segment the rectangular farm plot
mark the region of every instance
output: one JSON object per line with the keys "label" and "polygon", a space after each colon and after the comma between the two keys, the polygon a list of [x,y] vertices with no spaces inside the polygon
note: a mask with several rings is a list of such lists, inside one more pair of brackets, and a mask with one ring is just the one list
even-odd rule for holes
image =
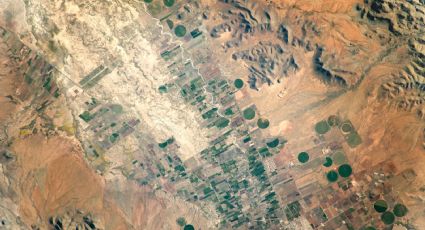
{"label": "rectangular farm plot", "polygon": [[92,87],[98,83],[103,77],[112,72],[112,70],[107,67],[103,66],[105,65],[100,65],[91,72],[79,82],[82,88],[87,89]]}

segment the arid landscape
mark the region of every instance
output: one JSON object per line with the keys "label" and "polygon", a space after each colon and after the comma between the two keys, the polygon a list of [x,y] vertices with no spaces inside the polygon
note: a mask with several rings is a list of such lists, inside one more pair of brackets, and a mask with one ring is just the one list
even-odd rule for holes
{"label": "arid landscape", "polygon": [[425,229],[425,2],[421,0],[130,0],[0,0],[0,229],[108,230],[195,229],[322,229],[326,230]]}

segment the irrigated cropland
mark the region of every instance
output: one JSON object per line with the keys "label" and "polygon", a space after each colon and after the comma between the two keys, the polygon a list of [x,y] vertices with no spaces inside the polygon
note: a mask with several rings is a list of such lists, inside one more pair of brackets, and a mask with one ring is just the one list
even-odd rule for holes
{"label": "irrigated cropland", "polygon": [[0,229],[63,230],[207,230],[212,229],[293,230],[425,230],[425,0],[87,0],[0,0]]}

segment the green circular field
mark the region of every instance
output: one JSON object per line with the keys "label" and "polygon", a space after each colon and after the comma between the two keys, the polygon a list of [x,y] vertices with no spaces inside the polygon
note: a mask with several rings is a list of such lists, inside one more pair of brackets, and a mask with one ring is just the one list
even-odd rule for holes
{"label": "green circular field", "polygon": [[184,226],[184,230],[194,230],[195,229],[193,225],[189,224],[188,224]]}
{"label": "green circular field", "polygon": [[239,79],[237,79],[234,81],[234,85],[237,89],[241,89],[242,88],[244,84],[243,80]]}
{"label": "green circular field", "polygon": [[387,202],[384,200],[377,200],[374,204],[374,208],[377,212],[381,213],[385,212],[388,208]]}
{"label": "green circular field", "polygon": [[274,148],[278,146],[279,144],[279,139],[275,138],[277,139],[275,139],[271,141],[266,143],[266,145],[270,148]]}
{"label": "green circular field", "polygon": [[177,25],[174,30],[175,34],[177,37],[181,37],[185,36],[186,32],[186,28],[182,25]]}
{"label": "green circular field", "polygon": [[260,118],[259,120],[258,118],[257,125],[258,127],[262,129],[264,129],[268,128],[270,123],[268,119],[266,119]]}
{"label": "green circular field", "polygon": [[326,175],[326,176],[329,182],[336,182],[338,178],[338,174],[333,170],[329,171]]}
{"label": "green circular field", "polygon": [[145,3],[150,3],[154,0],[144,0]]}
{"label": "green circular field", "polygon": [[309,154],[306,152],[302,152],[298,154],[298,161],[302,163],[306,163],[309,159]]}
{"label": "green circular field", "polygon": [[405,205],[401,204],[396,204],[394,207],[393,211],[395,216],[400,217],[402,217],[406,215],[408,211],[407,207]]}
{"label": "green circular field", "polygon": [[243,113],[243,117],[248,120],[252,120],[255,116],[255,112],[252,108],[248,108],[244,110]]}
{"label": "green circular field", "polygon": [[395,219],[395,217],[393,213],[386,211],[388,212],[384,212],[381,216],[381,220],[385,223],[383,224],[389,225],[394,223]]}
{"label": "green circular field", "polygon": [[352,125],[349,123],[344,123],[343,125],[342,123],[341,129],[343,132],[348,133],[352,131],[353,129]]}
{"label": "green circular field", "polygon": [[176,0],[163,0],[165,6],[170,7],[174,5],[175,1]]}
{"label": "green circular field", "polygon": [[325,163],[324,161],[323,166],[328,167],[329,167],[333,164],[333,160],[329,157],[326,157],[325,159]]}
{"label": "green circular field", "polygon": [[350,176],[352,174],[352,170],[351,166],[347,164],[344,164],[338,167],[338,172],[340,176],[345,178]]}
{"label": "green circular field", "polygon": [[324,134],[327,133],[330,129],[330,125],[329,127],[328,123],[324,120],[319,122],[315,125],[315,128],[316,132],[320,134]]}
{"label": "green circular field", "polygon": [[355,147],[362,143],[361,137],[359,136],[357,132],[352,132],[347,135],[346,140],[349,146],[351,147]]}
{"label": "green circular field", "polygon": [[328,117],[327,122],[330,126],[335,126],[339,125],[340,121],[338,117],[336,115],[332,115]]}

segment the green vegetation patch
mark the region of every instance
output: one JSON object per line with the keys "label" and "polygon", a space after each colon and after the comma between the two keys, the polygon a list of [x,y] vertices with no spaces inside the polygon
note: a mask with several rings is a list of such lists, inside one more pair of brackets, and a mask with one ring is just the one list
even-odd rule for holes
{"label": "green vegetation patch", "polygon": [[224,111],[224,115],[229,116],[233,115],[234,113],[232,109],[233,108],[228,108]]}
{"label": "green vegetation patch", "polygon": [[150,3],[154,0],[144,0],[145,3]]}
{"label": "green vegetation patch", "polygon": [[170,30],[173,29],[174,25],[173,21],[169,19],[167,19],[166,22]]}
{"label": "green vegetation patch", "polygon": [[334,162],[335,163],[333,164],[340,165],[347,163],[348,161],[346,157],[344,152],[341,150],[336,151],[333,155],[332,158]]}
{"label": "green vegetation patch", "polygon": [[188,224],[184,226],[184,230],[194,230],[195,229],[193,225],[189,224]]}
{"label": "green vegetation patch", "polygon": [[295,201],[287,205],[284,209],[285,214],[288,220],[291,221],[297,218],[301,215],[301,204],[297,201]]}
{"label": "green vegetation patch", "polygon": [[176,0],[163,0],[164,5],[168,7],[172,7],[174,5],[175,1]]}
{"label": "green vegetation patch", "polygon": [[203,114],[202,113],[202,118],[205,119],[209,119],[216,115],[216,113],[218,109],[214,107],[214,108],[211,109]]}
{"label": "green vegetation patch", "polygon": [[88,122],[94,118],[95,116],[90,114],[88,111],[84,111],[83,113],[79,115],[80,118],[86,122]]}
{"label": "green vegetation patch", "polygon": [[362,143],[362,142],[361,138],[357,132],[353,131],[354,132],[349,133],[347,137],[346,136],[346,140],[348,144],[351,148],[353,148],[357,146]]}
{"label": "green vegetation patch", "polygon": [[164,143],[159,143],[158,146],[163,149],[163,148],[167,147],[168,143],[166,142],[162,142]]}
{"label": "green vegetation patch", "polygon": [[270,123],[268,119],[266,119],[260,118],[259,120],[258,118],[257,125],[258,127],[262,129],[264,129],[268,128]]}
{"label": "green vegetation patch", "polygon": [[195,29],[189,33],[191,34],[192,38],[195,38],[201,35],[202,33],[203,32],[199,31],[199,29]]}
{"label": "green vegetation patch", "polygon": [[388,205],[386,201],[384,200],[377,200],[374,204],[374,208],[377,212],[382,213],[386,211],[387,211],[388,207]]}
{"label": "green vegetation patch", "polygon": [[326,174],[327,181],[328,180],[330,182],[336,182],[338,178],[338,174],[333,170],[332,170],[330,171]]}
{"label": "green vegetation patch", "polygon": [[160,173],[160,175],[164,176],[165,174],[165,170],[164,166],[160,163],[158,163],[160,162],[156,163],[156,166]]}
{"label": "green vegetation patch", "polygon": [[323,120],[319,122],[315,125],[315,131],[319,134],[323,134],[327,133],[330,129],[330,127],[327,122],[328,121]]}
{"label": "green vegetation patch", "polygon": [[381,220],[385,223],[383,224],[389,225],[393,224],[395,220],[395,217],[393,213],[391,212],[387,212],[389,211],[385,212],[381,215]]}
{"label": "green vegetation patch", "polygon": [[334,126],[338,126],[340,124],[340,120],[339,117],[336,116],[336,115],[332,115],[328,117],[327,122],[329,125],[333,127]]}
{"label": "green vegetation patch", "polygon": [[243,139],[243,143],[246,143],[250,141],[251,139],[250,135],[249,137],[248,135],[247,137]]}
{"label": "green vegetation patch", "polygon": [[60,94],[59,89],[55,89],[57,90],[54,92],[54,97],[57,98],[61,95]]}
{"label": "green vegetation patch", "polygon": [[51,79],[49,76],[49,79],[48,77],[43,85],[43,88],[47,89],[45,90],[49,92],[50,92],[51,88],[52,88],[51,83]]}
{"label": "green vegetation patch", "polygon": [[181,37],[185,36],[186,32],[186,30],[185,26],[181,25],[177,25],[174,30],[175,34],[177,37]]}
{"label": "green vegetation patch", "polygon": [[325,159],[325,163],[324,161],[323,166],[328,167],[330,167],[333,163],[332,158],[328,157],[326,157]]}
{"label": "green vegetation patch", "polygon": [[118,139],[119,135],[118,133],[113,133],[109,138],[109,140],[113,143]]}
{"label": "green vegetation patch", "polygon": [[279,139],[277,138],[271,141],[266,143],[267,146],[271,148],[274,148],[278,146],[279,144]]}
{"label": "green vegetation patch", "polygon": [[352,169],[350,165],[348,164],[344,164],[340,166],[339,165],[338,172],[340,176],[345,178],[350,176],[352,173]]}
{"label": "green vegetation patch", "polygon": [[179,217],[176,221],[178,225],[183,227],[184,226],[186,225],[186,221],[184,217]]}
{"label": "green vegetation patch", "polygon": [[259,150],[260,155],[264,157],[268,157],[272,155],[271,154],[268,149],[267,147],[264,147],[260,149]]}
{"label": "green vegetation patch", "polygon": [[406,215],[408,211],[407,207],[405,205],[401,204],[400,205],[399,203],[395,205],[393,211],[395,216],[400,217],[402,217]]}
{"label": "green vegetation patch", "polygon": [[158,88],[160,93],[166,93],[167,91],[167,87],[164,85],[162,85]]}
{"label": "green vegetation patch", "polygon": [[173,143],[174,143],[175,140],[174,137],[170,137],[170,138],[163,142],[158,144],[159,147],[163,149],[167,147],[169,145]]}
{"label": "green vegetation patch", "polygon": [[209,187],[205,187],[203,190],[204,195],[208,195],[210,193],[214,191]]}
{"label": "green vegetation patch", "polygon": [[169,137],[171,138],[167,139],[167,143],[170,144],[174,143],[175,140],[174,137]]}
{"label": "green vegetation patch", "polygon": [[244,83],[241,79],[237,79],[234,81],[234,85],[237,89],[241,89],[243,87]]}
{"label": "green vegetation patch", "polygon": [[254,177],[255,176],[260,179],[260,177],[261,179],[265,171],[265,169],[263,163],[260,161],[257,161],[253,162],[250,166],[251,169],[252,167],[251,173]]}
{"label": "green vegetation patch", "polygon": [[31,84],[33,81],[33,80],[29,74],[25,74],[25,78],[24,78],[27,84]]}
{"label": "green vegetation patch", "polygon": [[230,121],[230,120],[226,118],[221,117],[215,122],[215,126],[220,129],[228,126],[228,125]]}
{"label": "green vegetation patch", "polygon": [[298,161],[302,163],[304,163],[308,162],[309,158],[309,154],[306,152],[302,152],[298,154]]}
{"label": "green vegetation patch", "polygon": [[364,230],[376,230],[376,228],[371,226],[367,226],[369,227],[364,228]]}
{"label": "green vegetation patch", "polygon": [[180,165],[176,165],[178,166],[175,166],[174,170],[175,168],[175,171],[180,171],[181,172],[185,171],[185,170],[184,166]]}
{"label": "green vegetation patch", "polygon": [[244,110],[243,113],[243,117],[248,120],[252,120],[255,116],[255,112],[254,109],[250,108],[248,108]]}
{"label": "green vegetation patch", "polygon": [[352,126],[349,122],[346,122],[342,124],[341,129],[343,132],[348,133],[352,131],[353,131],[353,127]]}

